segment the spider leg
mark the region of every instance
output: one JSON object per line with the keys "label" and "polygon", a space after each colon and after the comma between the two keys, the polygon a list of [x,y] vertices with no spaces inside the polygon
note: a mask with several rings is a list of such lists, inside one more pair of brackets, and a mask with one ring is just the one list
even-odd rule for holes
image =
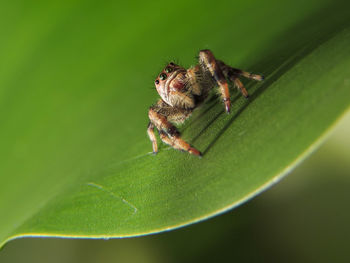
{"label": "spider leg", "polygon": [[176,119],[178,120],[181,115],[182,121],[189,116],[189,110],[174,108],[169,107],[164,109],[164,108],[159,107],[159,103],[156,105],[151,107],[149,111],[149,115],[150,123],[148,127],[148,134],[152,142],[153,146],[153,151],[157,153],[157,146],[154,134],[153,128],[155,127],[159,130],[160,137],[164,143],[168,144],[176,149],[183,150],[197,156],[201,156],[201,152],[196,149],[189,144],[181,138],[180,133],[177,129],[168,119]]}
{"label": "spider leg", "polygon": [[229,77],[229,78],[240,91],[245,98],[248,98],[249,96],[249,95],[246,89],[243,84],[238,77],[236,77],[233,75]]}
{"label": "spider leg", "polygon": [[160,131],[160,137],[163,142],[171,146],[176,149],[181,150],[183,150],[188,152],[191,154],[198,156],[202,156],[201,152],[196,149],[192,147],[179,136],[179,134],[173,136],[171,135],[167,135],[164,131]]}
{"label": "spider leg", "polygon": [[155,126],[154,125],[152,122],[149,122],[147,130],[148,135],[152,143],[153,152],[155,155],[158,151],[157,142],[154,131]]}
{"label": "spider leg", "polygon": [[223,62],[222,61],[218,61],[218,63],[222,70],[226,78],[228,78],[240,91],[245,98],[249,98],[249,95],[243,84],[240,80],[239,77],[241,76],[259,81],[265,80],[263,75],[254,74],[240,70],[240,69],[233,68],[227,65]]}
{"label": "spider leg", "polygon": [[260,81],[264,80],[264,76],[263,75],[255,74],[249,72],[243,71],[239,69],[233,68],[228,66],[230,69],[231,74],[237,75],[238,76],[242,76],[246,78],[255,80]]}
{"label": "spider leg", "polygon": [[212,76],[220,87],[220,92],[222,96],[225,106],[226,112],[229,113],[230,111],[230,96],[229,91],[228,84],[220,66],[218,62],[215,58],[213,54],[210,50],[201,50],[199,53],[199,57],[200,63],[204,68],[208,69]]}

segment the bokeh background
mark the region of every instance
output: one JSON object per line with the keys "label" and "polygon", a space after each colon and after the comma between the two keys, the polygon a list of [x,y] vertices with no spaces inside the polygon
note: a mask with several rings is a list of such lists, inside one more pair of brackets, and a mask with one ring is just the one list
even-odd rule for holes
{"label": "bokeh background", "polygon": [[[350,6],[346,1],[315,0],[277,1],[178,1],[174,2],[154,1],[150,2],[132,1],[127,2],[67,1],[14,1],[1,1],[0,16],[0,134],[1,138],[0,159],[1,179],[16,181],[16,178],[4,178],[8,172],[20,174],[26,173],[42,177],[42,191],[51,192],[52,182],[46,179],[47,173],[58,178],[56,187],[68,181],[71,173],[83,173],[92,168],[91,160],[101,165],[128,158],[140,145],[128,144],[118,145],[120,137],[133,133],[137,134],[134,139],[150,146],[144,132],[134,133],[133,126],[147,126],[146,108],[158,98],[153,87],[154,78],[164,64],[171,59],[188,66],[192,64],[199,49],[211,47],[219,57],[230,57],[229,64],[240,61],[242,66],[254,66],[253,70],[271,72],[298,50],[297,60],[316,46],[320,40],[331,36],[348,25],[343,19]],[[348,114],[323,146],[277,185],[234,210],[206,221],[172,231],[137,238],[102,240],[57,239],[53,238],[20,239],[9,242],[0,252],[0,262],[210,262],[225,261],[248,262],[350,262],[350,226],[349,202],[350,198],[350,118]],[[28,190],[28,199],[18,203],[16,193],[9,188],[0,193],[0,203],[11,199],[8,210],[14,205],[26,207],[28,202],[41,199],[33,186]],[[65,136],[59,125],[72,127],[66,140],[55,140]],[[26,157],[32,150],[35,160]],[[33,174],[40,165],[41,175]],[[281,42],[288,36],[288,44]],[[270,50],[268,56],[261,50]],[[22,144],[26,140],[33,144]],[[53,147],[57,151],[48,153]],[[23,180],[32,181],[30,176]],[[314,42],[308,40],[311,34]],[[90,143],[91,138],[98,138]]]}

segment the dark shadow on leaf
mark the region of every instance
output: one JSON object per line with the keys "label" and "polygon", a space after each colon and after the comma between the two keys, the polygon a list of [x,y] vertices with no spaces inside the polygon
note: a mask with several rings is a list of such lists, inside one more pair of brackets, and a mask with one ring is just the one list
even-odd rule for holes
{"label": "dark shadow on leaf", "polygon": [[[206,124],[198,134],[193,138],[191,142],[193,143],[209,128],[221,115],[225,113],[225,111],[223,110],[219,112],[207,123]],[[210,110],[216,105],[219,104],[223,109],[224,107],[223,105],[217,97],[216,95],[215,98],[215,103],[214,103],[206,110],[199,116],[205,115],[203,114]],[[232,104],[233,104],[242,96],[239,94],[233,99],[231,99]]]}

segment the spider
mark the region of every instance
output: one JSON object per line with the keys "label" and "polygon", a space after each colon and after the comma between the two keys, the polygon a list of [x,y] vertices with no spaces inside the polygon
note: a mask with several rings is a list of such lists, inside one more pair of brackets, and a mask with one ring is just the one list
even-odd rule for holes
{"label": "spider", "polygon": [[162,141],[176,149],[186,151],[191,154],[198,156],[202,156],[201,152],[182,139],[178,130],[172,123],[180,124],[190,117],[191,113],[208,97],[209,91],[218,86],[225,108],[226,112],[230,113],[230,97],[227,79],[231,81],[240,91],[245,98],[249,97],[248,93],[239,78],[241,76],[259,81],[265,78],[261,75],[254,74],[230,67],[223,62],[216,59],[210,50],[201,50],[199,53],[199,64],[186,70],[186,69],[172,62],[165,67],[155,80],[155,84],[157,91],[161,98],[158,102],[150,107],[148,114],[150,120],[147,131],[149,137],[152,143],[154,154],[158,152],[157,141],[154,132],[154,128],[157,128],[160,137]]}

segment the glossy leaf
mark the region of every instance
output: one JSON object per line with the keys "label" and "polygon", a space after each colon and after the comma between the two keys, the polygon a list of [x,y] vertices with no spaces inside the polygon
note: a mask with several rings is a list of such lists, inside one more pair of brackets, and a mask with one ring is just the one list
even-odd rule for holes
{"label": "glossy leaf", "polygon": [[[350,90],[350,50],[349,3],[340,1],[267,1],[263,3],[253,0],[232,2],[177,1],[176,5],[162,2],[142,2],[123,4],[118,2],[70,1],[27,3],[23,1],[6,3],[0,10],[0,118],[1,122],[0,173],[0,243],[22,236],[99,237],[124,237],[164,231],[202,220],[237,206],[277,181],[314,149],[349,106]],[[247,101],[232,89],[233,108],[230,115],[225,114],[220,100],[213,94],[205,105],[196,111],[181,129],[185,138],[205,154],[202,159],[162,146],[158,155],[150,155],[151,145],[146,135],[148,107],[158,99],[153,84],[154,78],[168,60],[178,58],[184,67],[196,63],[195,57],[200,49],[210,48],[218,58],[235,67],[263,74],[268,78],[262,83],[244,81],[251,96]]]}

